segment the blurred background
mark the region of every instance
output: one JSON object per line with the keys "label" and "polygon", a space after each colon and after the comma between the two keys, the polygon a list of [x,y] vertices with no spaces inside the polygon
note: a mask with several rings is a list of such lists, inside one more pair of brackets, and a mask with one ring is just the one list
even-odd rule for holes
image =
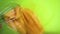
{"label": "blurred background", "polygon": [[[60,34],[60,0],[0,0],[0,12],[5,7],[6,4],[16,3],[16,4],[19,4],[20,6],[31,9],[36,15],[40,21],[40,22],[43,26],[44,27],[44,34]],[[3,31],[3,33],[2,34],[6,33],[7,34],[7,31],[8,33],[12,34],[14,30],[11,31],[11,29],[9,29],[6,26],[5,24],[3,24],[3,28],[2,29],[0,29],[1,32],[0,33]],[[19,33],[15,31],[14,34]],[[4,32],[3,30],[5,30]],[[7,30],[8,29],[8,30]]]}

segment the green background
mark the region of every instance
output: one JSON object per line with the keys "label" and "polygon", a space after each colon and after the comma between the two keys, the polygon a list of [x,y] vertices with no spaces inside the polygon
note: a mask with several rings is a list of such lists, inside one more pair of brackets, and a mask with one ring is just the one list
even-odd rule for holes
{"label": "green background", "polygon": [[[31,9],[33,12],[34,10],[34,12],[39,19],[44,28],[44,33],[46,34],[50,34],[48,33],[53,34],[53,33],[56,34],[60,34],[60,0],[8,0],[10,1],[6,0],[0,0],[0,4],[1,6],[0,6],[1,7],[5,8],[3,7],[5,6],[2,6],[3,5],[7,4],[14,3],[21,5],[23,7]],[[4,31],[5,33],[3,33],[4,34],[8,32],[9,31],[10,32],[13,34],[12,32],[14,30],[12,28],[12,31],[10,31],[11,30],[7,29],[7,25],[6,28],[4,27],[6,26],[3,26],[4,28],[1,28],[8,31],[6,32]],[[3,9],[1,8],[0,8],[0,9]],[[1,32],[2,32],[2,31],[1,30]],[[17,33],[18,33],[18,32],[17,31]]]}

